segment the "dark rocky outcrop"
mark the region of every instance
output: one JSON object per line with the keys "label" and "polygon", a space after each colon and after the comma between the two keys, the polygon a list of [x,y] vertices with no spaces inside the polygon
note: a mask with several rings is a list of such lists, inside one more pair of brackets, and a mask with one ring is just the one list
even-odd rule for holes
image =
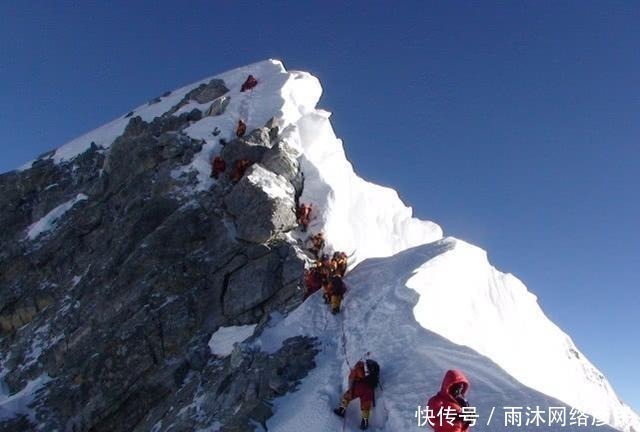
{"label": "dark rocky outcrop", "polygon": [[272,145],[272,141],[269,135],[269,129],[265,128],[261,128],[255,130],[241,138],[235,139],[225,145],[221,152],[221,157],[226,161],[233,164],[236,160],[248,160],[254,163],[261,161],[266,152]]}
{"label": "dark rocky outcrop", "polygon": [[216,116],[220,115],[224,113],[227,107],[230,102],[230,97],[226,96],[221,96],[214,100],[206,111],[205,115],[210,116]]}
{"label": "dark rocky outcrop", "polygon": [[[203,146],[181,131],[203,115],[198,109],[176,116],[168,113],[149,122],[132,116],[123,134],[106,150],[94,145],[71,161],[56,164],[47,154],[36,161],[29,170],[0,174],[0,361],[9,393],[16,394],[40,377],[47,377],[31,407],[31,414],[0,420],[0,431],[45,430],[78,431],[130,431],[195,430],[219,422],[227,432],[253,430],[249,422],[263,423],[271,415],[270,400],[291,390],[314,364],[315,341],[303,338],[290,339],[278,352],[270,355],[252,349],[251,339],[239,345],[231,356],[221,358],[211,355],[207,343],[213,332],[222,326],[264,323],[272,311],[289,312],[302,301],[300,286],[304,270],[303,253],[282,234],[295,227],[295,198],[303,186],[296,155],[265,128],[254,131],[224,147],[228,156],[256,161],[237,185],[223,182],[210,190],[187,194],[181,191],[195,181],[195,176],[178,177],[171,173],[189,164]],[[75,205],[58,220],[55,228],[31,241],[24,235],[30,225],[80,193],[88,197]],[[212,101],[228,91],[222,82],[214,80],[191,91],[184,100]]]}
{"label": "dark rocky outcrop", "polygon": [[[166,117],[171,116],[184,106],[193,101],[200,104],[208,103],[220,98],[230,91],[226,86],[223,80],[217,79],[212,79],[208,83],[204,83],[190,91],[184,96],[182,100],[162,116]],[[228,103],[221,99],[219,103],[224,104],[221,108],[221,114]],[[213,114],[207,113],[208,116]]]}
{"label": "dark rocky outcrop", "polygon": [[295,213],[294,188],[284,177],[267,170],[259,164],[254,164],[249,168],[244,176],[225,198],[226,207],[230,214],[235,216],[238,238],[257,243],[265,242],[279,233],[292,230],[297,226]]}

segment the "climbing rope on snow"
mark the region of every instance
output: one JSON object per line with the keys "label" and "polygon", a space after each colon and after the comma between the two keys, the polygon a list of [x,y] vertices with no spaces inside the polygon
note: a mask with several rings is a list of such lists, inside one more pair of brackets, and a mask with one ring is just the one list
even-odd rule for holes
{"label": "climbing rope on snow", "polygon": [[[346,334],[344,324],[344,312],[343,312],[340,317],[341,323],[341,343],[343,351],[344,358],[350,371],[351,370],[351,366],[349,360],[348,361]],[[343,417],[343,424],[342,431],[344,432],[346,429],[346,411]]]}
{"label": "climbing rope on snow", "polygon": [[344,314],[341,314],[341,324],[342,342],[343,354],[348,367],[351,369],[351,365],[348,359],[346,343],[346,333],[344,327]]}
{"label": "climbing rope on snow", "polygon": [[253,102],[254,92],[253,94],[254,89],[252,87],[247,93],[249,94],[244,98],[241,103],[241,107],[239,111],[242,120],[244,117],[244,122],[249,126],[251,113]]}

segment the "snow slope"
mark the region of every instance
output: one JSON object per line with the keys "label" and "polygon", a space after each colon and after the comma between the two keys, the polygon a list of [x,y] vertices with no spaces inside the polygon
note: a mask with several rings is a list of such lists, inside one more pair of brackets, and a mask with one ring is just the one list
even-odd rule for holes
{"label": "snow slope", "polygon": [[[277,400],[275,414],[267,423],[268,430],[283,432],[312,431],[341,431],[343,422],[330,412],[339,402],[341,393],[345,390],[348,364],[353,365],[367,350],[382,365],[383,390],[378,392],[377,403],[372,415],[372,430],[388,432],[426,430],[419,426],[415,413],[440,387],[443,375],[449,368],[458,368],[464,371],[471,383],[469,397],[471,406],[476,407],[479,418],[476,430],[491,431],[516,430],[504,426],[504,407],[522,406],[522,425],[517,430],[547,430],[544,424],[526,426],[526,407],[548,411],[548,407],[561,407],[566,405],[521,383],[490,359],[469,348],[457,344],[421,326],[414,314],[424,294],[409,287],[417,269],[425,263],[455,252],[460,245],[451,238],[412,248],[391,257],[366,260],[351,272],[346,279],[349,289],[342,312],[335,316],[330,314],[318,293],[309,298],[301,307],[266,329],[255,343],[257,347],[270,352],[276,350],[284,339],[299,334],[313,335],[321,339],[323,349],[318,358],[318,366],[302,383],[300,390]],[[349,406],[345,431],[358,430],[360,415],[357,400]],[[594,419],[588,418],[588,427],[569,424],[571,408],[566,408],[567,424],[562,430],[613,430],[605,426],[593,426]],[[449,306],[446,311],[455,316],[453,308]]]}
{"label": "snow slope", "polygon": [[[341,430],[325,410],[336,403],[348,361],[352,364],[365,349],[371,350],[382,363],[386,382],[382,405],[376,411],[374,424],[386,431],[412,430],[413,410],[429,395],[434,393],[446,368],[461,367],[472,379],[472,398],[482,414],[487,408],[517,401],[524,406],[535,404],[545,407],[555,403],[551,397],[599,417],[621,430],[640,431],[640,418],[620,402],[606,380],[575,347],[568,336],[547,319],[526,287],[513,276],[500,273],[489,264],[484,251],[460,241],[442,239],[442,230],[436,223],[415,219],[394,190],[371,184],[357,176],[331,126],[328,112],[315,108],[323,91],[318,80],[307,72],[287,72],[280,61],[268,60],[221,74],[178,89],[154,104],[137,107],[133,113],[148,121],[168,111],[192,89],[212,78],[222,78],[229,89],[230,104],[222,115],[204,118],[185,129],[187,134],[206,143],[190,165],[175,173],[176,177],[194,171],[200,183],[194,190],[183,190],[185,194],[210,187],[213,181],[208,177],[211,158],[220,151],[218,138],[232,138],[238,119],[243,119],[251,131],[276,116],[282,138],[300,151],[306,184],[300,201],[313,204],[315,211],[309,232],[324,231],[331,249],[347,251],[359,265],[347,279],[351,287],[341,316],[331,317],[316,296],[263,334],[258,343],[266,349],[275,349],[285,335],[308,334],[321,337],[325,346],[315,370],[303,381],[301,391],[278,400],[276,416],[269,422],[270,430]],[[90,147],[91,141],[107,149],[130,120],[122,117],[61,147],[50,157],[59,163],[73,163],[73,158]],[[240,93],[240,84],[252,73],[260,84],[250,92]],[[192,101],[176,113],[209,107]],[[451,319],[451,298],[455,298],[460,310]],[[223,132],[218,137],[210,135],[217,126]],[[343,323],[347,332],[340,338]],[[345,340],[346,356],[341,341]]]}

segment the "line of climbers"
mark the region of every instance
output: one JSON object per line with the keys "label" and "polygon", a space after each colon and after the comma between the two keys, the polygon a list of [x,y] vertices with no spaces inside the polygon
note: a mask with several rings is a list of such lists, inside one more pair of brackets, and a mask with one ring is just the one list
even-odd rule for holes
{"label": "line of climbers", "polygon": [[[233,165],[233,169],[229,177],[232,182],[238,182],[243,176],[246,171],[253,163],[252,161],[244,159],[234,161]],[[210,177],[213,178],[218,179],[220,175],[226,171],[227,167],[226,161],[219,155],[216,155],[211,161],[211,170]],[[241,87],[241,93],[252,89],[257,86],[258,82],[253,75],[249,75]],[[239,119],[236,128],[235,134],[239,138],[245,135],[247,128],[246,123],[241,119]],[[212,133],[213,137],[220,135],[220,130],[217,126]],[[224,138],[220,138],[219,142],[223,147],[228,143]]]}
{"label": "line of climbers", "polygon": [[[323,233],[319,232],[307,238],[308,250],[315,258],[315,264],[304,272],[306,289],[304,300],[323,287],[323,298],[326,304],[330,304],[331,313],[337,314],[347,288],[343,280],[348,268],[348,257],[346,253],[337,251],[331,256],[324,253],[325,241]],[[428,419],[435,432],[466,432],[471,424],[462,414],[463,408],[470,406],[465,398],[469,388],[469,382],[462,372],[457,370],[450,370],[445,374],[440,391],[427,402]],[[343,393],[341,403],[333,412],[340,417],[344,417],[349,403],[355,399],[360,399],[361,419],[360,430],[368,429],[371,410],[375,405],[375,389],[382,386],[380,380],[380,365],[367,354],[350,369],[348,390]],[[312,204],[300,204],[296,210],[297,221],[302,232],[307,232],[312,214]],[[231,181],[238,182],[253,162],[243,159],[234,161],[233,170],[230,175]],[[211,178],[217,178],[226,171],[226,162],[219,156],[215,156],[211,163]],[[259,83],[253,75],[249,75],[241,87],[241,93],[253,89]],[[236,128],[236,137],[243,137],[248,125],[240,118]],[[449,412],[452,416],[443,422],[441,412]],[[212,133],[215,137],[221,133],[217,127]],[[226,145],[226,140],[220,139],[220,145]],[[440,412],[440,419],[436,418]]]}
{"label": "line of climbers", "polygon": [[[322,288],[324,303],[330,305],[331,314],[337,314],[340,310],[340,306],[347,288],[343,280],[348,268],[348,255],[344,252],[336,251],[331,255],[324,253],[325,239],[322,231],[308,237],[305,244],[315,260],[314,266],[305,270],[305,280],[306,290],[304,300]],[[348,404],[355,399],[360,399],[361,417],[360,429],[365,430],[369,425],[369,416],[372,408],[375,404],[375,390],[380,384],[380,367],[378,363],[369,357],[370,353],[366,353],[365,357],[357,362],[350,372],[348,389],[343,393],[340,406],[332,411],[338,416],[344,417]],[[297,220],[301,231],[306,233],[310,222],[312,214],[312,204],[300,204],[296,212]]]}
{"label": "line of climbers", "polygon": [[[320,232],[316,234],[308,237],[305,243],[308,247],[308,251],[315,257],[315,261],[312,267],[305,270],[305,279],[306,291],[303,299],[305,299],[322,288],[325,304],[330,304],[330,309],[333,314],[337,314],[340,310],[341,303],[347,288],[343,280],[348,267],[348,255],[344,252],[336,251],[331,255],[324,253],[325,241],[323,233]],[[301,204],[297,210],[297,220],[302,232],[306,232],[311,218],[311,205]]]}
{"label": "line of climbers", "polygon": [[[305,280],[306,290],[304,300],[322,288],[324,303],[330,305],[331,314],[337,314],[340,310],[341,303],[347,288],[343,280],[348,268],[348,256],[345,252],[335,251],[332,255],[324,253],[325,239],[322,231],[308,237],[305,243],[307,249],[315,259],[314,265],[305,271]],[[343,393],[340,406],[332,411],[341,418],[345,416],[347,406],[353,399],[360,399],[361,417],[360,429],[364,430],[368,429],[370,412],[375,405],[375,389],[380,385],[380,365],[370,357],[369,352],[350,369],[348,389]],[[297,220],[301,231],[306,233],[312,216],[312,204],[300,204],[296,212]]]}
{"label": "line of climbers", "polygon": [[[324,253],[325,241],[323,233],[320,232],[307,238],[308,251],[315,257],[315,264],[305,271],[305,299],[323,287],[324,302],[331,304],[331,311],[334,315],[339,312],[342,299],[346,291],[346,286],[342,279],[345,275],[348,267],[348,255],[343,252],[334,252],[331,257]],[[463,408],[470,406],[465,398],[469,388],[469,382],[462,372],[457,370],[450,370],[445,374],[440,391],[427,402],[428,420],[435,432],[464,432],[468,430],[471,423],[467,417],[462,416]],[[371,410],[375,405],[375,391],[379,386],[382,390],[380,379],[380,365],[368,353],[351,368],[348,379],[349,386],[342,396],[341,404],[332,411],[340,417],[344,417],[349,403],[355,399],[360,399],[361,420],[360,429],[364,430],[368,429]],[[306,232],[311,221],[312,211],[312,204],[300,204],[296,212],[297,220],[301,231]]]}

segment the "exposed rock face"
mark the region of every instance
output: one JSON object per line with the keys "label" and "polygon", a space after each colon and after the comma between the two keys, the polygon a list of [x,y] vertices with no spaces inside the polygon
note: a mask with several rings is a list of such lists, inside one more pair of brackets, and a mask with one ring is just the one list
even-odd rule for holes
{"label": "exposed rock face", "polygon": [[[203,115],[197,110],[174,117],[175,108],[149,123],[133,116],[124,132],[107,150],[94,146],[70,162],[56,164],[44,154],[29,170],[0,174],[0,364],[4,381],[13,396],[40,378],[42,385],[29,412],[10,419],[0,416],[0,431],[45,430],[92,431],[169,430],[195,430],[220,422],[223,431],[253,431],[250,421],[263,423],[271,414],[267,401],[292,389],[311,367],[317,350],[313,340],[298,338],[290,340],[273,356],[251,350],[250,340],[236,347],[235,353],[225,359],[213,356],[206,345],[212,333],[221,326],[264,323],[271,311],[288,312],[300,303],[304,263],[297,245],[288,243],[282,233],[295,228],[295,199],[302,186],[295,153],[282,144],[271,145],[270,129],[259,129],[225,147],[226,155],[265,163],[253,165],[239,182],[190,195],[179,193],[186,183],[197,181],[191,176],[177,178],[172,172],[187,165],[203,146],[180,131]],[[88,197],[72,206],[52,228],[32,241],[25,237],[29,226],[81,192]],[[214,80],[185,96],[204,104],[228,92],[222,81]]]}
{"label": "exposed rock face", "polygon": [[292,185],[283,177],[267,170],[259,164],[254,164],[249,168],[244,176],[226,197],[225,202],[229,213],[235,216],[238,233],[238,238],[257,243],[265,242],[280,232],[289,231],[296,227],[295,206],[294,196],[295,191]]}
{"label": "exposed rock face", "polygon": [[269,401],[295,389],[299,381],[315,366],[314,358],[319,349],[311,338],[296,337],[287,340],[279,351],[271,355],[256,351],[246,344],[236,346],[233,353],[224,359],[209,362],[195,373],[191,372],[198,365],[190,364],[191,371],[182,377],[184,381],[179,394],[170,403],[183,399],[182,409],[170,409],[168,399],[151,409],[135,430],[140,432],[151,430],[154,425],[160,425],[162,431],[168,425],[173,425],[173,431],[192,431],[215,423],[216,419],[228,418],[221,430],[227,432],[253,432],[256,428],[255,424],[262,424],[266,431],[265,421],[273,414]]}
{"label": "exposed rock face", "polygon": [[207,84],[202,84],[187,95],[187,98],[195,100],[199,103],[202,104],[213,101],[215,99],[227,93],[229,90],[223,81],[219,79],[213,79]]}
{"label": "exposed rock face", "polygon": [[299,153],[284,141],[279,141],[272,147],[265,152],[261,161],[261,165],[270,171],[283,177],[293,185],[297,196],[302,193],[303,179],[298,159]]}
{"label": "exposed rock face", "polygon": [[216,116],[220,115],[224,113],[230,101],[230,98],[226,96],[221,96],[214,100],[211,104],[207,110],[205,114],[208,116]]}
{"label": "exposed rock face", "polygon": [[265,128],[255,130],[241,138],[235,139],[228,143],[223,149],[220,156],[226,161],[233,163],[238,160],[247,160],[255,163],[260,161],[268,149],[272,146],[269,134],[269,129]]}

